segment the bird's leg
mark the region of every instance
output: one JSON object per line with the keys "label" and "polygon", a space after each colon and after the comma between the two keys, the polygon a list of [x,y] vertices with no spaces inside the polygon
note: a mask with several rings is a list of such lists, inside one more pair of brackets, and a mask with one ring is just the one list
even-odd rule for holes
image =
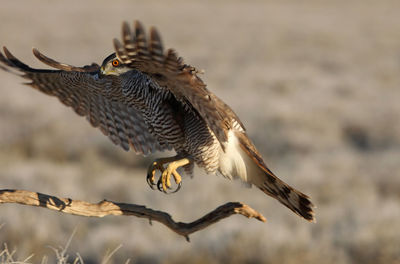
{"label": "bird's leg", "polygon": [[[157,188],[167,194],[167,189],[170,189],[171,185],[171,180],[170,182],[171,175],[173,176],[175,181],[178,186],[174,193],[180,189],[182,180],[180,175],[176,170],[180,167],[190,164],[191,160],[187,158],[182,158],[175,156],[176,157],[162,158],[158,159],[154,161],[152,165],[149,167],[147,175],[147,181],[149,185],[152,189],[155,184],[155,173],[157,169],[162,173],[157,183]],[[166,168],[162,165],[169,163]]]}

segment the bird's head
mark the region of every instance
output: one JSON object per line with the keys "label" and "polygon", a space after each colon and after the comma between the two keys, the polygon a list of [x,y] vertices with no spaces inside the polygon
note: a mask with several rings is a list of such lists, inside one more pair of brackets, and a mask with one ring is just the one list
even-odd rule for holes
{"label": "bird's head", "polygon": [[101,74],[106,75],[120,75],[132,69],[130,68],[121,62],[117,57],[115,53],[114,53],[105,58],[101,66],[100,70]]}

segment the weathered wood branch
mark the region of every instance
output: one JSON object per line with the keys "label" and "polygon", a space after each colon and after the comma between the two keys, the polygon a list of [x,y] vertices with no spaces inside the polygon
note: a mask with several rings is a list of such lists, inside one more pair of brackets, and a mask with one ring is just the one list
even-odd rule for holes
{"label": "weathered wood branch", "polygon": [[254,218],[263,222],[267,221],[263,215],[258,212],[247,205],[239,202],[229,202],[219,207],[202,217],[190,223],[175,222],[169,214],[165,212],[151,209],[141,205],[114,202],[105,200],[95,203],[90,203],[85,201],[75,200],[68,198],[61,198],[36,192],[21,190],[4,189],[0,191],[0,203],[16,203],[26,205],[43,207],[49,209],[69,214],[92,217],[103,217],[109,215],[130,215],[142,218],[146,218],[152,221],[160,222],[178,234],[185,237],[189,242],[189,235],[197,231],[204,229],[210,225],[215,223],[234,214],[240,214],[249,218]]}

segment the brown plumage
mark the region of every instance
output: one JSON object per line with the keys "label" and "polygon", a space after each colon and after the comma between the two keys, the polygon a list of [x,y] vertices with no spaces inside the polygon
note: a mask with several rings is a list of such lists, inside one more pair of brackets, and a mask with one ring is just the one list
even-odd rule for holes
{"label": "brown plumage", "polygon": [[[115,53],[107,57],[100,66],[94,63],[83,67],[77,67],[58,62],[45,56],[34,48],[33,53],[40,61],[58,70],[33,69],[20,61],[4,48],[4,54],[0,52],[0,68],[18,74],[31,81],[27,84],[46,94],[57,97],[64,104],[70,107],[78,114],[87,118],[91,125],[98,128],[116,144],[127,150],[132,149],[137,153],[145,155],[158,151],[173,149],[178,153],[176,157],[156,160],[150,168],[147,180],[153,186],[155,170],[160,170],[162,174],[157,184],[159,189],[166,192],[170,185],[169,179],[172,175],[177,183],[181,184],[180,175],[176,172],[176,168],[183,166],[186,172],[191,173],[195,163],[209,173],[219,173],[230,179],[238,178],[249,184],[253,184],[270,196],[275,198],[294,212],[310,221],[314,221],[313,206],[309,197],[286,184],[273,174],[265,164],[261,156],[246,134],[244,126],[231,108],[206,88],[204,82],[198,77],[196,68],[183,63],[183,59],[177,56],[176,52],[170,49],[165,52],[159,35],[156,29],[152,27],[147,38],[142,25],[136,21],[132,31],[126,22],[122,28],[122,42],[114,38]],[[163,166],[169,162],[168,168]]]}

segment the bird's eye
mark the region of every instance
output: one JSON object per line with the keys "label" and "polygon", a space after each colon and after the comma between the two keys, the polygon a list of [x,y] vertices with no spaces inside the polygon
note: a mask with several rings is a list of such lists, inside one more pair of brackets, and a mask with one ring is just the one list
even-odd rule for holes
{"label": "bird's eye", "polygon": [[112,61],[112,65],[115,67],[119,66],[120,63],[119,60],[115,59]]}

